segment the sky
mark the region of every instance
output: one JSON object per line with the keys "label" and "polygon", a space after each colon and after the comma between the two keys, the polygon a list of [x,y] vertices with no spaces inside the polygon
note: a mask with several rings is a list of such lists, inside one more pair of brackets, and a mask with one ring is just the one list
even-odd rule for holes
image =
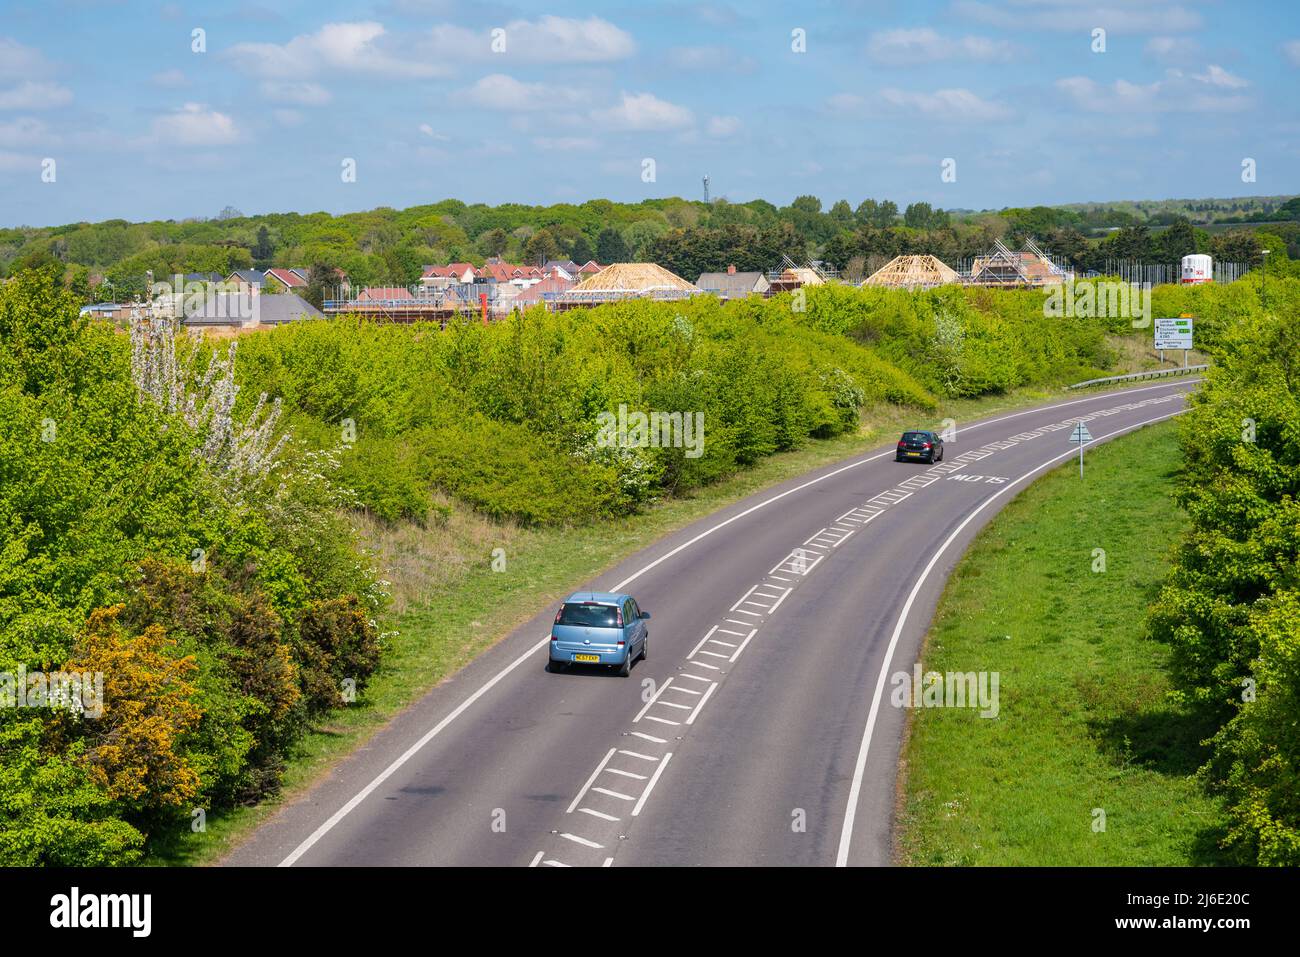
{"label": "sky", "polygon": [[856,204],[868,197],[962,209],[1112,200],[1300,193],[1300,4],[1292,0],[847,0],[788,3],[743,2],[465,3],[449,0],[164,3],[99,0],[3,0],[0,21],[0,226],[211,217],[230,205],[245,213],[347,211],[439,201],[550,203],[702,196],[706,173],[712,197],[785,203],[802,193]]}

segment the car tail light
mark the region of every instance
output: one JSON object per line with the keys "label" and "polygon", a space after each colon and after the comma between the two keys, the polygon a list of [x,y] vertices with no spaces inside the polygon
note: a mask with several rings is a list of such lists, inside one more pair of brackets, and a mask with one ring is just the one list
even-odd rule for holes
{"label": "car tail light", "polygon": [[901,440],[898,443],[898,447],[901,448],[905,447],[905,442]]}
{"label": "car tail light", "polygon": [[923,448],[926,449],[931,449],[931,443],[927,442],[923,444]]}
{"label": "car tail light", "polygon": [[553,642],[558,642],[559,638],[554,634],[553,633],[549,639]]}
{"label": "car tail light", "polygon": [[563,605],[557,612],[554,620],[554,624],[559,624],[563,613]]}
{"label": "car tail light", "polygon": [[625,641],[621,640],[616,643],[620,647],[624,647],[625,645]]}

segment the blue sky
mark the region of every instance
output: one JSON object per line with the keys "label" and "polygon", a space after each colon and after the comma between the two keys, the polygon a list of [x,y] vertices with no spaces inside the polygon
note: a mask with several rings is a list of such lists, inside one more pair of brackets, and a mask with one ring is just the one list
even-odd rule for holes
{"label": "blue sky", "polygon": [[[1290,0],[1236,3],[1207,0],[869,0],[780,4],[751,2],[459,3],[454,0],[156,3],[97,0],[11,0],[0,20],[0,225],[41,225],[118,217],[134,220],[212,216],[229,204],[247,213],[402,207],[449,197],[475,202],[551,203],[701,194],[701,175],[710,174],[712,195],[784,203],[803,192],[855,204],[867,197],[966,209],[1097,200],[1300,193],[1300,5]],[[1254,159],[1255,182],[1242,182],[1244,159]],[[943,160],[955,160],[955,181],[942,181]],[[45,160],[53,160],[54,182],[41,181]],[[355,182],[341,176],[347,159],[355,160]],[[646,159],[654,160],[654,181],[642,178]]]}

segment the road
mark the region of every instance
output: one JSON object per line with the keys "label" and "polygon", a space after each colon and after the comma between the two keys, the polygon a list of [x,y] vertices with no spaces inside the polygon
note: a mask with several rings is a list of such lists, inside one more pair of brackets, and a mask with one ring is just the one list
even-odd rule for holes
{"label": "road", "polygon": [[1194,379],[1087,396],[962,424],[937,466],[894,462],[892,445],[770,488],[673,534],[589,583],[594,590],[629,590],[651,614],[649,656],[626,678],[591,672],[548,673],[545,643],[554,609],[544,611],[403,713],[302,798],[281,809],[223,862],[232,865],[440,865],[517,866],[882,865],[890,863],[897,769],[906,712],[891,703],[891,674],[911,671],[945,580],[976,532],[1030,480],[1077,454],[1067,439],[1080,418],[1098,442],[1177,414]]}

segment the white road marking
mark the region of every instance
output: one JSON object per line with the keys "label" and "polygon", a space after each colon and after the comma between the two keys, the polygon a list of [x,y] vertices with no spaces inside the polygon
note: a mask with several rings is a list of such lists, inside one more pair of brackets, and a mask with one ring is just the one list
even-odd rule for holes
{"label": "white road marking", "polygon": [[649,734],[638,731],[634,731],[630,734],[652,742],[660,744],[667,743],[666,739],[663,739]]}
{"label": "white road marking", "polygon": [[633,720],[633,724],[639,722],[653,704],[657,701],[659,697],[671,684],[673,678],[669,677],[664,680],[655,693],[645,704]]}
{"label": "white road marking", "polygon": [[668,752],[653,773],[645,789],[636,803],[631,813],[634,817],[638,815],[645,804],[672,756],[673,752]]}
{"label": "white road marking", "polygon": [[614,753],[616,749],[612,748],[610,750],[598,765],[595,770],[574,799],[566,811],[566,813],[572,813],[587,791],[591,787]]}
{"label": "white road marking", "polygon": [[714,691],[718,687],[718,683],[714,682],[705,692],[695,709],[687,719],[686,722],[687,725],[692,725],[696,717]]}
{"label": "white road marking", "polygon": [[[950,534],[932,556],[918,577],[903,606],[885,652],[856,761],[836,859],[835,866],[842,867],[847,865],[856,813],[865,767],[890,665],[912,606],[934,567],[945,552],[975,517],[994,501],[1030,477],[1077,453],[1072,449],[1051,458],[1003,486],[974,508]],[[1135,424],[1104,436],[1108,439],[1181,414],[1187,409]]]}
{"label": "white road marking", "polygon": [[601,867],[611,867],[613,863],[614,858],[612,856],[606,858],[603,863]]}
{"label": "white road marking", "polygon": [[595,849],[603,849],[604,845],[598,843],[576,835],[566,832],[562,832],[559,836],[567,839],[584,846]]}
{"label": "white road marking", "polygon": [[707,683],[712,681],[713,679],[709,677],[700,676],[688,673],[689,672],[682,672],[678,675],[681,677],[686,677],[705,682]]}
{"label": "white road marking", "polygon": [[538,851],[534,857],[528,867],[536,867],[541,861],[544,855],[544,851]]}
{"label": "white road marking", "polygon": [[633,797],[622,793],[601,787],[595,787],[591,790],[622,800],[629,801],[634,801]]}
{"label": "white road marking", "polygon": [[698,696],[701,692],[689,689],[679,685],[674,685],[672,690],[682,693]]}
{"label": "white road marking", "polygon": [[733,664],[745,649],[749,642],[754,636],[757,633],[758,629],[753,629],[745,639],[741,643],[729,660]]}
{"label": "white road marking", "polygon": [[656,757],[624,749],[619,749],[618,753],[651,762],[656,762],[660,759]]}
{"label": "white road marking", "polygon": [[645,720],[648,720],[672,726],[677,726],[681,723],[672,720],[660,718],[653,715],[645,715]]}
{"label": "white road marking", "polygon": [[577,809],[580,813],[584,813],[611,822],[617,822],[621,820],[619,817],[589,808],[581,807]]}
{"label": "white road marking", "polygon": [[[301,842],[278,866],[291,866],[435,737],[512,672],[549,644],[549,632],[471,694]],[[643,575],[720,530],[787,497],[861,466],[895,454],[895,448],[891,448],[853,461],[765,499],[713,525],[633,572],[611,588],[612,592],[620,592]],[[1021,416],[1040,413],[1087,402],[1094,402],[1109,395],[1128,395],[1201,382],[1200,378],[1143,387],[1099,393],[1078,399],[1024,410],[965,426],[967,432]]]}
{"label": "white road marking", "polygon": [[637,780],[645,780],[647,776],[611,767],[605,769],[606,773],[615,774]]}
{"label": "white road marking", "polygon": [[548,866],[555,867],[569,867],[572,866],[552,859],[548,859],[542,862]]}

